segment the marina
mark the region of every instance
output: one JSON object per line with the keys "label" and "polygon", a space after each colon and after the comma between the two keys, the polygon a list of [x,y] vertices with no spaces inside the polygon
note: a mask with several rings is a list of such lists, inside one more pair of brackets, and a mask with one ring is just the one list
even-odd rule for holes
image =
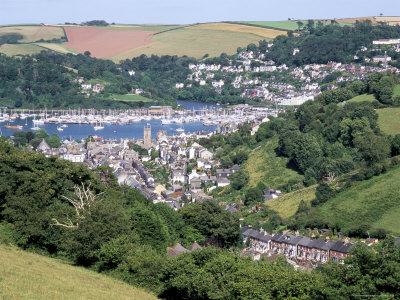
{"label": "marina", "polygon": [[178,135],[184,133],[205,131],[210,132],[215,131],[218,126],[223,126],[228,124],[237,125],[241,123],[250,122],[257,118],[277,113],[263,109],[249,111],[245,109],[227,109],[216,106],[206,106],[202,103],[186,101],[179,102],[181,109],[174,110],[170,107],[151,107],[147,109],[127,110],[127,111],[83,109],[73,110],[50,110],[32,111],[0,110],[0,135],[11,136],[15,130],[36,131],[43,128],[50,134],[57,134],[62,139],[68,138],[73,139],[83,139],[90,135],[95,135],[104,138],[130,138],[139,139],[143,137],[143,127],[149,124],[151,128],[152,137],[155,138],[159,130],[164,130],[169,135]]}

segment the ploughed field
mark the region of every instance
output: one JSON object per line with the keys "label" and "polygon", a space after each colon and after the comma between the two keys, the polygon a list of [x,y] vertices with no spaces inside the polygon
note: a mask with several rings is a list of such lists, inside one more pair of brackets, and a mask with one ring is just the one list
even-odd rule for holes
{"label": "ploughed field", "polygon": [[89,51],[92,57],[101,58],[107,58],[129,50],[135,48],[148,44],[152,42],[151,37],[156,32],[152,31],[110,30],[100,28],[78,27],[65,27],[65,31],[67,35],[68,42],[63,43],[63,45],[82,53]]}

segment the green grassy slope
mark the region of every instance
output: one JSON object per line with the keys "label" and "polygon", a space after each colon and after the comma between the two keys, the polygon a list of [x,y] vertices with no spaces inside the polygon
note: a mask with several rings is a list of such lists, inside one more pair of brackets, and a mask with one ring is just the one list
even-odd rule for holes
{"label": "green grassy slope", "polygon": [[258,182],[262,182],[267,186],[269,186],[275,189],[281,189],[287,186],[290,181],[299,182],[303,180],[304,176],[296,171],[287,167],[289,160],[288,158],[279,156],[275,153],[278,146],[278,138],[274,137],[268,141],[259,148],[251,152],[248,160],[246,163],[245,169],[249,172],[250,177],[249,184],[250,187],[256,186]]}
{"label": "green grassy slope", "polygon": [[144,291],[140,290],[121,282],[86,269],[72,266],[60,261],[20,250],[14,247],[4,245],[0,244],[0,299],[129,299],[148,300],[157,298]]}
{"label": "green grassy slope", "polygon": [[400,133],[400,108],[398,107],[388,107],[390,108],[386,108],[377,110],[378,116],[378,124],[383,133],[395,135]]}
{"label": "green grassy slope", "polygon": [[390,170],[386,173],[368,180],[356,183],[350,188],[340,193],[335,197],[316,209],[316,214],[323,220],[331,224],[338,224],[342,225],[342,229],[348,229],[363,224],[370,224],[373,229],[380,228],[389,230],[396,234],[400,234],[400,168]]}
{"label": "green grassy slope", "polygon": [[242,21],[237,23],[248,24],[261,26],[269,28],[274,28],[286,30],[294,30],[298,29],[298,26],[296,22],[294,21]]}
{"label": "green grassy slope", "polygon": [[[364,102],[364,101],[368,102],[372,102],[377,99],[375,97],[373,94],[363,94],[358,96],[357,96],[345,102],[351,103]],[[340,105],[342,105],[342,103],[337,104]]]}
{"label": "green grassy slope", "polygon": [[310,203],[315,197],[315,193],[317,185],[315,185],[306,188],[289,193],[284,195],[280,197],[266,202],[265,204],[275,211],[283,218],[289,218],[295,214],[301,201],[305,201],[306,203]]}

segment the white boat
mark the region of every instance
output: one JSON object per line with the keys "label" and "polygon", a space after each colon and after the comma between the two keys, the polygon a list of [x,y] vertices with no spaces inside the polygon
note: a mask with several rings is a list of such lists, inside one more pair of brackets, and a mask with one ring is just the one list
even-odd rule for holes
{"label": "white boat", "polygon": [[62,126],[61,124],[61,128],[67,128],[69,126],[67,124],[63,124]]}
{"label": "white boat", "polygon": [[169,119],[163,119],[162,121],[162,125],[167,125],[171,124],[171,120]]}
{"label": "white boat", "polygon": [[101,125],[101,122],[100,125],[97,125],[97,124],[93,127],[95,131],[101,130],[104,129],[104,126]]}
{"label": "white boat", "polygon": [[57,127],[58,132],[59,131],[63,131],[64,129],[61,127]]}
{"label": "white boat", "polygon": [[36,131],[40,130],[40,127],[36,126],[33,127],[29,129],[32,129],[30,130]]}
{"label": "white boat", "polygon": [[178,132],[184,132],[184,129],[183,128],[179,128],[175,130]]}

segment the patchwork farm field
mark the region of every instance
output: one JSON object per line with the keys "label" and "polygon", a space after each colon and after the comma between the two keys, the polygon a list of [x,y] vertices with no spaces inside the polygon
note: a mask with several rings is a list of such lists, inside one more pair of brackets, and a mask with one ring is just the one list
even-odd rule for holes
{"label": "patchwork farm field", "polygon": [[211,30],[216,30],[236,32],[241,32],[253,34],[265,38],[270,39],[274,38],[279,35],[286,35],[286,32],[284,31],[272,29],[249,26],[240,24],[222,23],[206,23],[208,24],[203,24],[191,26],[191,28],[195,28]]}
{"label": "patchwork farm field", "polygon": [[294,30],[298,29],[298,25],[297,25],[296,21],[243,21],[237,23],[245,24],[256,25],[260,26],[267,27],[275,28],[285,30]]}
{"label": "patchwork farm field", "polygon": [[38,41],[42,39],[45,40],[59,39],[65,36],[64,33],[63,28],[54,26],[6,26],[4,27],[0,27],[0,36],[8,34],[19,34],[23,36],[23,39],[19,40],[19,42],[24,43],[30,43]]}
{"label": "patchwork farm field", "polygon": [[228,54],[234,54],[239,46],[244,47],[251,43],[257,43],[261,40],[266,39],[268,40],[275,37],[280,34],[286,34],[286,32],[277,30],[266,29],[249,26],[223,23],[212,23],[190,26],[156,34],[152,38],[153,43],[148,44],[114,56],[110,59],[117,62],[121,60],[138,56],[142,54],[151,55],[151,54],[160,55],[176,55],[180,56],[185,55],[200,58],[207,54],[212,57],[217,56],[224,52]]}
{"label": "patchwork farm field", "polygon": [[9,56],[26,55],[30,55],[39,53],[45,49],[37,45],[33,44],[4,44],[0,46],[0,53],[2,53]]}
{"label": "patchwork farm field", "polygon": [[100,58],[107,58],[129,50],[135,48],[148,44],[152,42],[151,37],[156,32],[150,31],[122,30],[108,30],[100,28],[78,27],[65,27],[65,31],[67,35],[68,41],[62,44],[67,47],[82,53],[89,50],[93,57]]}
{"label": "patchwork farm field", "polygon": [[70,53],[74,54],[78,54],[79,52],[75,50],[69,48],[61,44],[51,43],[36,43],[34,44],[46,49],[41,50],[45,50],[47,49],[50,50],[60,53],[65,54]]}
{"label": "patchwork farm field", "polygon": [[358,21],[364,21],[369,20],[373,23],[376,23],[376,21],[374,17],[360,17],[358,18],[348,18],[338,19],[334,19],[339,23],[351,23],[353,24],[357,22]]}

